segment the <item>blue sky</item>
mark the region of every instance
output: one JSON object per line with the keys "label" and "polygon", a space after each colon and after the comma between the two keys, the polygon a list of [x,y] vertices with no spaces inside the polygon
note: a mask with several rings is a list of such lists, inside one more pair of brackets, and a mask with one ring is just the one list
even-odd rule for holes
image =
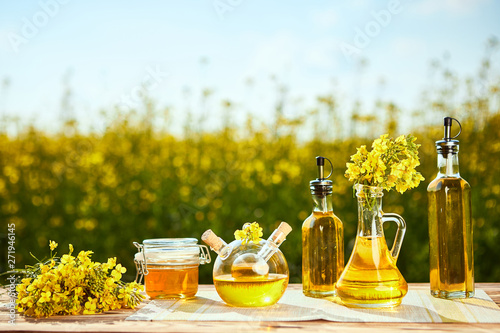
{"label": "blue sky", "polygon": [[[285,114],[291,117],[303,114],[312,106],[315,95],[333,92],[338,95],[345,114],[357,97],[368,107],[376,97],[394,101],[408,114],[417,103],[419,94],[429,83],[429,61],[441,57],[447,51],[450,55],[449,65],[463,77],[477,73],[486,40],[492,36],[500,37],[500,2],[475,0],[371,1],[360,0],[339,2],[325,1],[206,0],[200,1],[82,1],[68,0],[14,1],[0,0],[0,80],[10,79],[9,87],[0,89],[0,111],[6,116],[16,116],[48,129],[54,128],[62,119],[61,100],[65,75],[72,90],[73,114],[84,127],[98,128],[102,121],[98,110],[108,109],[128,99],[127,105],[135,106],[132,98],[141,88],[156,100],[159,106],[172,106],[173,125],[182,124],[188,108],[197,118],[205,111],[209,126],[216,127],[221,116],[220,100],[227,98],[242,106],[234,117],[236,122],[243,121],[247,112],[262,120],[268,120],[276,100],[276,86],[270,78],[272,74],[289,87],[288,95],[297,105],[285,108]],[[360,31],[366,35],[357,55],[347,58],[342,51],[342,45],[355,46]],[[207,87],[215,92],[204,109],[200,105],[200,92]],[[355,64],[360,57],[367,59],[368,63],[361,76]],[[255,82],[251,88],[245,83],[250,77]],[[147,89],[140,85],[147,81]]]}

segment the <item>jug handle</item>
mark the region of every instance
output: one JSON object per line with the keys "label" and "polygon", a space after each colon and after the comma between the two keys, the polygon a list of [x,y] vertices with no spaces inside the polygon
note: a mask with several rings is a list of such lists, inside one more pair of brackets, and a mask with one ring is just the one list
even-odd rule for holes
{"label": "jug handle", "polygon": [[398,228],[396,233],[391,251],[391,255],[396,263],[402,244],[406,229],[406,224],[404,220],[400,215],[393,213],[384,213],[382,216],[382,221],[383,223],[391,221],[396,223]]}

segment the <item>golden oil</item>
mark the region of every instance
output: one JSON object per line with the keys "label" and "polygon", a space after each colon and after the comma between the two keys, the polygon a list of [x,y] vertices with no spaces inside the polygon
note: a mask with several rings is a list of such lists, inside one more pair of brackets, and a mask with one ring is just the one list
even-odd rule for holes
{"label": "golden oil", "polygon": [[372,308],[385,307],[391,307],[399,305],[408,291],[408,287],[406,282],[396,266],[395,261],[390,252],[384,236],[363,237],[358,235],[351,257],[341,278],[336,285],[336,290],[337,294],[345,305],[356,307],[368,307]]}
{"label": "golden oil", "polygon": [[314,211],[304,222],[302,228],[302,245],[303,249],[302,262],[302,276],[303,292],[306,296],[313,297],[334,296],[335,285],[342,272],[344,265],[343,230],[343,225],[339,218],[332,212],[326,212]]}
{"label": "golden oil", "polygon": [[260,307],[272,305],[276,303],[281,298],[285,291],[288,284],[288,276],[283,274],[276,274],[272,273],[266,278],[235,278],[230,274],[214,277],[214,284],[218,294],[226,303],[233,306],[248,307]]}
{"label": "golden oil", "polygon": [[447,178],[438,178],[429,184],[428,189],[429,211],[430,281],[431,294],[436,297],[447,298],[459,298],[472,297],[474,293],[474,280],[472,238],[472,228],[470,206],[470,185],[462,178],[445,177]]}
{"label": "golden oil", "polygon": [[149,273],[145,277],[145,281],[146,293],[152,298],[190,298],[194,297],[198,289],[198,266],[157,266],[149,265],[148,268]]}
{"label": "golden oil", "polygon": [[239,279],[243,279],[248,278],[262,280],[267,280],[269,276],[269,273],[263,274],[263,275],[258,273],[254,268],[255,263],[251,262],[245,265],[233,265],[231,271],[231,276],[234,278]]}

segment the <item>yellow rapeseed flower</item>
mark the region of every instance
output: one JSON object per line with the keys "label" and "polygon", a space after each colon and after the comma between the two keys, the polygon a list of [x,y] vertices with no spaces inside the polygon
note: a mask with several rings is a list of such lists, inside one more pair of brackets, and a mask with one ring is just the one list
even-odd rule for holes
{"label": "yellow rapeseed flower", "polygon": [[251,223],[245,223],[243,226],[242,230],[236,230],[234,234],[236,240],[241,240],[243,245],[250,241],[256,244],[260,242],[263,235],[262,229],[257,222],[253,222]]}
{"label": "yellow rapeseed flower", "polygon": [[116,281],[120,280],[122,276],[123,275],[121,274],[126,272],[126,268],[121,266],[121,264],[117,264],[115,268],[111,273],[111,274]]}
{"label": "yellow rapeseed flower", "polygon": [[395,139],[389,139],[387,134],[382,135],[372,143],[372,150],[368,151],[364,145],[357,149],[357,153],[351,156],[351,162],[346,164],[347,168],[345,175],[349,180],[357,184],[380,187],[388,191],[394,188],[399,192],[402,193],[411,188],[417,187],[424,178],[414,169],[420,164],[418,156],[418,148],[421,146],[415,143],[416,138],[410,135],[406,136],[402,135]]}
{"label": "yellow rapeseed flower", "polygon": [[[72,256],[73,248],[71,244],[69,254],[65,254],[59,259],[54,256],[44,263],[39,263],[26,270],[27,275],[39,272],[35,278],[25,278],[16,287],[18,295],[16,308],[19,312],[32,317],[47,317],[53,315],[78,314],[92,314],[122,308],[133,308],[145,298],[140,292],[144,288],[136,283],[125,283],[121,281],[122,273],[126,273],[126,268],[120,264],[116,265],[116,258],[108,259],[107,263],[102,264],[91,260],[92,251],[81,251],[77,257]],[[110,273],[110,269],[114,268]]]}
{"label": "yellow rapeseed flower", "polygon": [[52,251],[56,248],[57,248],[58,245],[59,244],[54,241],[50,240],[49,243],[50,250]]}
{"label": "yellow rapeseed flower", "polygon": [[40,298],[38,300],[39,303],[50,302],[51,298],[51,292],[49,291],[45,292],[42,292]]}
{"label": "yellow rapeseed flower", "polygon": [[83,314],[95,314],[96,312],[96,305],[97,299],[92,299],[90,296],[89,299],[85,304],[85,309],[83,312]]}

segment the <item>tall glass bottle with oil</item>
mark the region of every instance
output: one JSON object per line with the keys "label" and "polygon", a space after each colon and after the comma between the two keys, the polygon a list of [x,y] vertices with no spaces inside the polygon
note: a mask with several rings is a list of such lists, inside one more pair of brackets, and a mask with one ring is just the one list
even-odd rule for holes
{"label": "tall glass bottle with oil", "polygon": [[314,205],[312,214],[303,222],[302,229],[302,276],[303,292],[306,296],[313,297],[326,297],[335,295],[335,285],[342,272],[344,265],[344,254],[343,225],[340,219],[334,214],[332,206],[332,181],[328,179],[331,174],[324,178],[324,163],[325,159],[332,164],[327,158],[319,156],[316,158],[318,169],[318,178],[310,182],[310,187]]}
{"label": "tall glass bottle with oil", "polygon": [[[427,187],[428,195],[429,243],[430,257],[430,282],[431,294],[436,297],[449,299],[458,298],[466,298],[474,296],[473,238],[473,228],[471,220],[471,186],[460,176],[458,159],[459,141],[454,139],[461,133],[461,126],[457,119],[449,117],[444,117],[444,139],[436,142],[438,157],[438,166],[439,170],[437,176]],[[454,119],[460,127],[460,132],[455,136],[451,138],[451,128]]]}

